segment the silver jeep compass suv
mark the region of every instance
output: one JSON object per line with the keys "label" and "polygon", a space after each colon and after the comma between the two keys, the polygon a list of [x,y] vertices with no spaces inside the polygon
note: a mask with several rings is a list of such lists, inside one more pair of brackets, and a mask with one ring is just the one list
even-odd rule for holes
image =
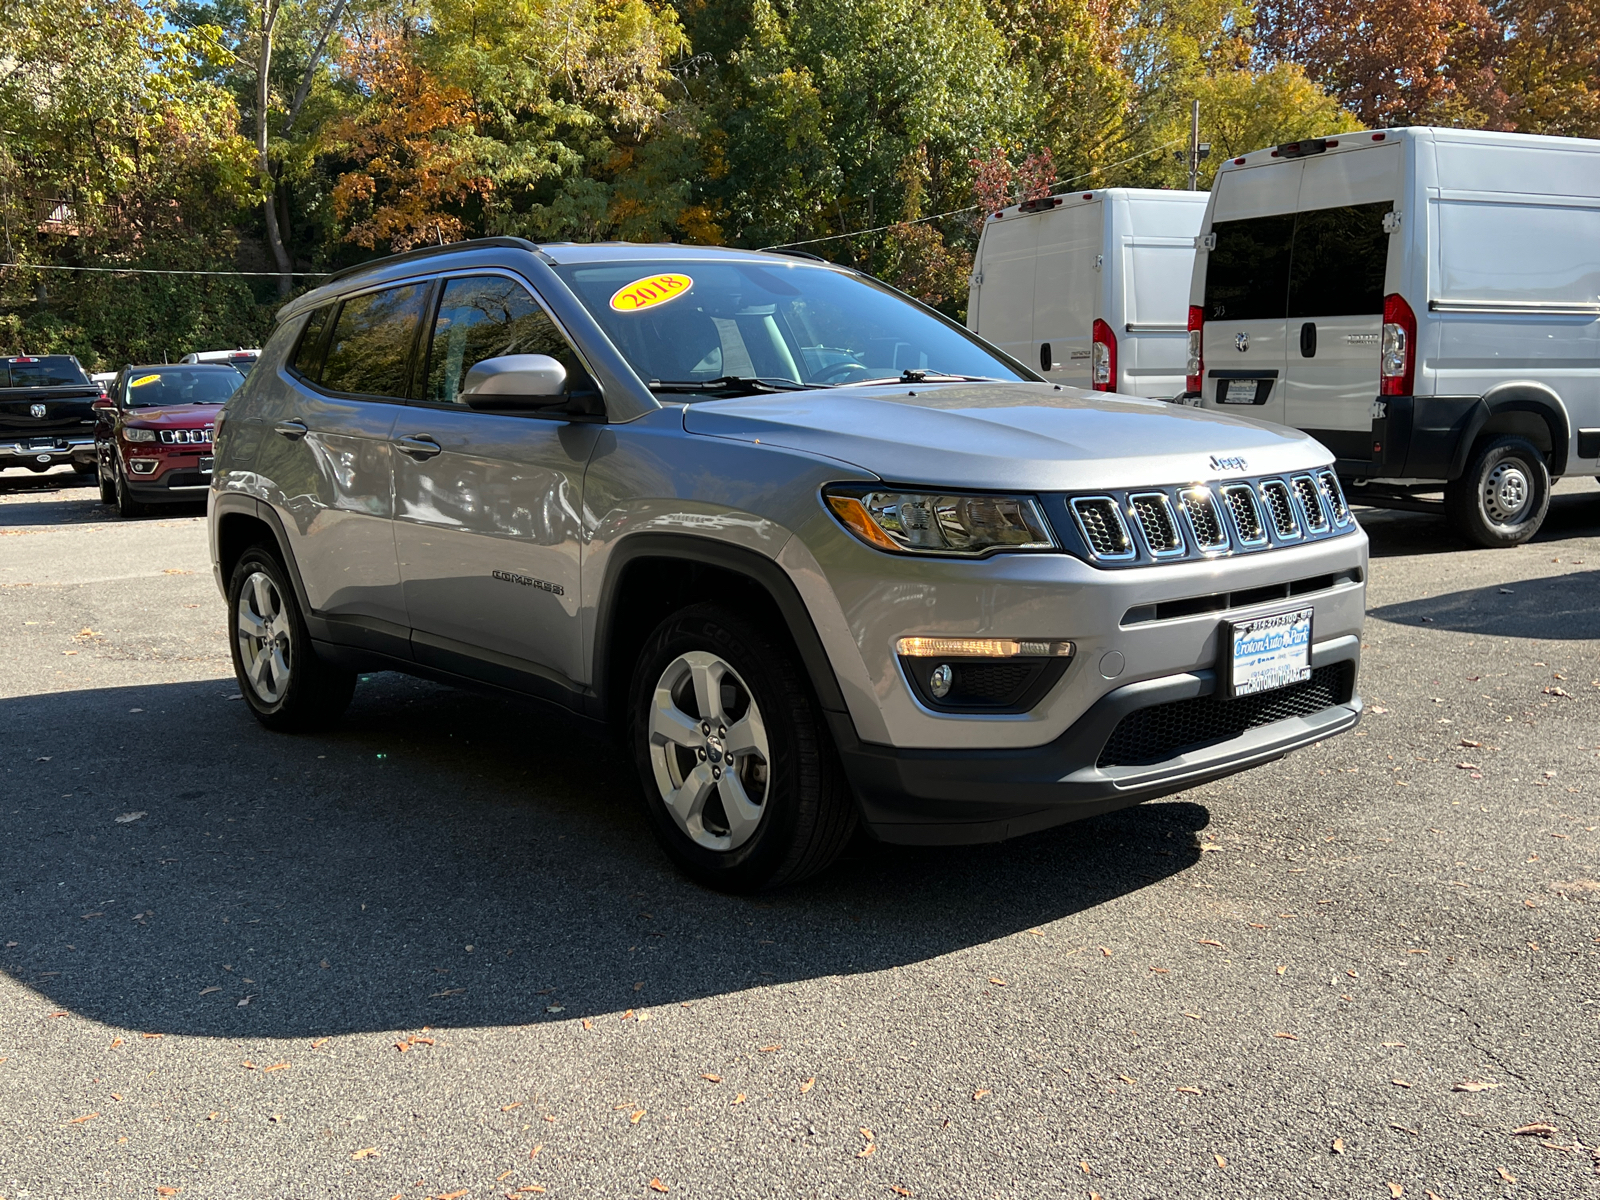
{"label": "silver jeep compass suv", "polygon": [[679,866],[712,886],[743,891],[792,881],[827,866],[860,823],[885,842],[955,843],[997,840],[1140,802],[1266,762],[1354,726],[1367,547],[1321,445],[1295,431],[1168,404],[1056,387],[947,319],[862,274],[802,257],[675,245],[544,245],[497,238],[408,253],[348,271],[287,305],[257,365],[218,419],[209,515],[215,574],[230,606],[234,663],[250,708],[270,728],[318,729],[349,703],[357,671],[392,669],[534,697],[625,730],[654,832]]}

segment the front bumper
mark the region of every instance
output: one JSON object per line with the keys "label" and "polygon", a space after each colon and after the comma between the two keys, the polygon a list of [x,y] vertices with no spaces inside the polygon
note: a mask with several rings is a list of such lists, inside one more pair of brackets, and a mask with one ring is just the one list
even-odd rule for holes
{"label": "front bumper", "polygon": [[[212,479],[212,456],[208,445],[206,454],[178,454],[146,455],[125,451],[124,476],[130,494],[142,502],[198,502],[204,500]],[[147,473],[138,469],[148,462],[156,465]]]}
{"label": "front bumper", "polygon": [[1363,706],[1354,688],[1360,653],[1359,636],[1348,635],[1315,644],[1310,658],[1315,677],[1342,679],[1332,703],[1307,713],[1265,721],[1224,739],[1185,744],[1181,727],[1167,735],[1178,743],[1169,757],[1130,765],[1101,765],[1123,719],[1139,711],[1215,695],[1218,673],[1203,669],[1132,683],[1107,693],[1052,743],[1025,749],[975,750],[905,749],[859,742],[847,718],[835,717],[833,732],[868,826],[880,840],[905,844],[966,844],[1001,840],[1154,799],[1257,766],[1356,726]]}
{"label": "front bumper", "polygon": [[0,469],[11,467],[40,471],[64,464],[71,464],[84,471],[92,469],[96,461],[95,443],[92,436],[43,435],[0,441]]}

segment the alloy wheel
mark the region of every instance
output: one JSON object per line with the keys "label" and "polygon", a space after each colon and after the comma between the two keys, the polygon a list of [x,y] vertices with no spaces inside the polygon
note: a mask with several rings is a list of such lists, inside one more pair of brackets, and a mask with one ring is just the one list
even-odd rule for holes
{"label": "alloy wheel", "polygon": [[283,696],[289,683],[293,659],[290,620],[282,597],[274,581],[264,571],[255,571],[246,579],[238,597],[236,618],[238,645],[247,680],[260,702],[275,705]]}
{"label": "alloy wheel", "polygon": [[669,662],[655,686],[649,720],[649,753],[659,796],[680,830],[701,847],[719,852],[735,850],[753,837],[764,813],[768,789],[770,756],[767,735],[758,705],[745,682],[727,662],[711,652],[694,650]]}

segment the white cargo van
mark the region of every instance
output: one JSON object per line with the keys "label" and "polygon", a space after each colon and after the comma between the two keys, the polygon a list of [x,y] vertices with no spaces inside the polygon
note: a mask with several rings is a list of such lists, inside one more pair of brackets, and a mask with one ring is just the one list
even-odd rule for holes
{"label": "white cargo van", "polygon": [[1196,240],[1208,195],[1198,192],[1116,188],[1040,198],[991,214],[984,223],[972,277],[967,320],[970,329],[1056,381],[1086,388],[1166,399],[1176,398],[1184,391],[1186,310]]}
{"label": "white cargo van", "polygon": [[1515,545],[1532,537],[1545,517],[1552,478],[1600,468],[1600,141],[1416,127],[1312,139],[1234,157],[1217,172],[1196,257],[1190,294],[1188,401],[1286,424],[1311,433],[1333,451],[1353,502],[1441,512],[1458,532],[1481,546]]}

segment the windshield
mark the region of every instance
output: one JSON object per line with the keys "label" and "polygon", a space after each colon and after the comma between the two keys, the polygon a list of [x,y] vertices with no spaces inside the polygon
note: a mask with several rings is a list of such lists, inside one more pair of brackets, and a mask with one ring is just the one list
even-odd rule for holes
{"label": "windshield", "polygon": [[122,404],[129,408],[144,408],[175,405],[224,403],[243,382],[243,376],[231,368],[172,368],[137,368],[130,371],[123,389]]}
{"label": "windshield", "polygon": [[695,391],[695,386],[753,380],[773,387],[832,386],[900,379],[905,372],[1014,380],[1025,376],[958,327],[861,278],[827,268],[779,258],[768,264],[692,259],[557,265],[556,271],[589,310],[636,372],[661,391]]}
{"label": "windshield", "polygon": [[21,388],[75,386],[87,386],[90,382],[74,358],[63,356],[50,356],[30,359],[0,360],[0,385]]}

